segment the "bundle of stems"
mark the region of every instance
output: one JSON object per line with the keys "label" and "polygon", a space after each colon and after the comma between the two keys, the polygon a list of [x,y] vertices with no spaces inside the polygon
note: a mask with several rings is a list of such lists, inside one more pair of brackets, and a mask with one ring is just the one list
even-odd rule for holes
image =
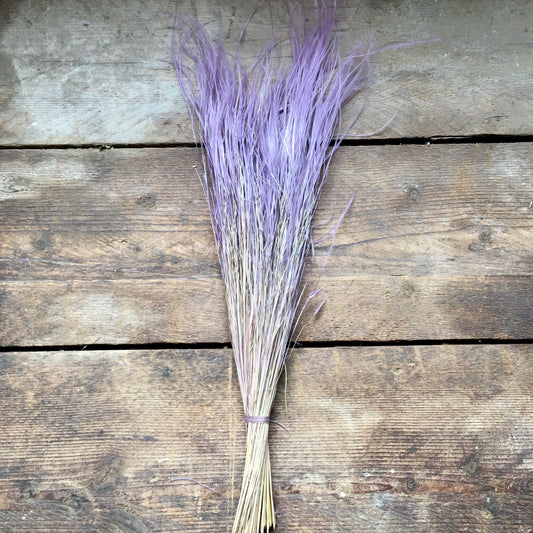
{"label": "bundle of stems", "polygon": [[270,414],[279,377],[287,358],[289,345],[303,302],[302,278],[307,257],[312,247],[312,221],[332,156],[344,136],[339,132],[342,106],[365,84],[371,51],[369,42],[360,42],[344,57],[336,31],[336,7],[320,1],[313,6],[315,24],[304,22],[306,12],[288,7],[292,61],[288,64],[276,57],[277,43],[273,39],[249,69],[244,65],[237,50],[233,55],[227,52],[220,38],[211,38],[201,24],[192,17],[179,18],[178,40],[173,43],[173,59],[182,91],[187,101],[196,130],[203,144],[204,171],[202,181],[211,212],[212,222],[225,288],[232,342],[247,426],[247,448],[241,493],[233,529],[233,533],[256,533],[275,525],[275,518],[268,440]]}

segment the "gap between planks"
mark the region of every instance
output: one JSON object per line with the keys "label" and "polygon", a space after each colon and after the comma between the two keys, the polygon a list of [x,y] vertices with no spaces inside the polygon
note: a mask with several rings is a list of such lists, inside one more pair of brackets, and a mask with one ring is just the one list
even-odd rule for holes
{"label": "gap between planks", "polygon": [[[437,144],[453,144],[516,143],[533,142],[533,135],[512,135],[490,134],[482,134],[469,136],[440,136],[393,138],[344,139],[339,146],[385,146]],[[108,143],[103,141],[98,143],[62,144],[26,144],[0,145],[0,150],[14,150],[71,149],[98,149],[102,151],[110,149],[134,149],[157,148],[195,148],[201,143],[189,142],[141,143]]]}
{"label": "gap between planks", "polygon": [[[439,346],[476,346],[533,344],[533,339],[529,338],[520,339],[516,338],[508,339],[482,338],[484,339],[443,339],[372,341],[316,341],[291,343],[290,349],[305,349],[338,348],[379,347]],[[200,343],[147,343],[117,344],[93,344],[38,346],[0,346],[0,353],[20,352],[24,353],[39,352],[70,351],[113,351],[136,350],[205,350],[232,349],[231,343]]]}

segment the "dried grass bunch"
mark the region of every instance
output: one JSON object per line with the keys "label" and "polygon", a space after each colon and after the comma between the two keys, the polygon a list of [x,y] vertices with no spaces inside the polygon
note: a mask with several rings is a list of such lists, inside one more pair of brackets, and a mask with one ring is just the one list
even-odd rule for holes
{"label": "dried grass bunch", "polygon": [[204,169],[203,184],[209,205],[225,288],[232,342],[247,426],[247,449],[241,494],[233,529],[234,533],[256,533],[275,525],[268,438],[270,415],[278,381],[288,354],[288,348],[302,302],[301,283],[307,256],[312,246],[311,224],[331,159],[343,136],[339,131],[342,106],[365,84],[371,50],[369,42],[357,43],[347,55],[342,55],[336,29],[336,9],[322,0],[313,7],[315,22],[312,28],[305,20],[305,11],[288,6],[292,63],[286,64],[276,56],[276,41],[271,41],[250,68],[245,67],[238,54],[226,52],[220,37],[213,39],[195,18],[179,18],[173,58],[180,85],[189,107],[197,133],[203,144]]}

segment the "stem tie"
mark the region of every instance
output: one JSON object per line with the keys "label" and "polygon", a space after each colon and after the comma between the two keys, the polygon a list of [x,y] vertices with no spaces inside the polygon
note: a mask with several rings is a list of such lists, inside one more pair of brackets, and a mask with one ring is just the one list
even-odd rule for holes
{"label": "stem tie", "polygon": [[258,416],[250,415],[246,414],[244,418],[246,423],[268,424],[270,423],[270,417],[268,416]]}

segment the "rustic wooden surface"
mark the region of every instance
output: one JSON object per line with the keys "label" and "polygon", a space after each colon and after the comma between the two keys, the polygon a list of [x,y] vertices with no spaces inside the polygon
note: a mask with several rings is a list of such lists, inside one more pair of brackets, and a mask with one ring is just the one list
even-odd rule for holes
{"label": "rustic wooden surface", "polygon": [[[273,424],[271,434],[276,505],[280,533],[440,533],[444,532],[533,533],[533,193],[531,137],[532,59],[530,29],[533,6],[528,0],[461,1],[337,1],[347,44],[375,29],[379,41],[443,38],[441,42],[377,54],[364,112],[352,135],[374,131],[399,111],[392,124],[361,146],[352,141],[336,154],[317,222],[339,215],[354,190],[356,194],[321,278],[326,303],[311,324],[309,309],[300,339],[309,347],[295,350],[288,369],[287,391],[282,382],[273,417],[289,427],[289,434]],[[201,160],[193,147],[187,115],[171,68],[166,62],[174,2],[168,0],[94,1],[0,0],[0,532],[229,532],[238,495],[244,456],[242,407],[231,360],[223,294],[206,205],[196,175]],[[225,42],[235,40],[253,2],[186,0],[177,5],[215,28],[219,3]],[[263,3],[249,27],[244,45],[251,58],[270,34],[271,20],[285,21],[281,3]],[[312,285],[329,247],[318,246]],[[215,492],[171,477],[190,477],[216,488]],[[345,113],[348,118],[365,100],[362,94]],[[443,137],[453,137],[454,144],[432,144]],[[111,151],[91,149],[96,145],[116,145]]]}
{"label": "rustic wooden surface", "polygon": [[[181,1],[168,0],[148,1],[105,1],[64,0],[58,1],[3,0],[0,16],[0,145],[44,144],[145,143],[192,140],[188,118],[171,67],[163,61],[169,57],[169,35],[176,3],[181,12],[195,14],[215,30],[219,4],[223,20],[222,31],[227,42],[233,42],[251,13],[253,2],[239,3],[215,0]],[[466,136],[480,134],[532,134],[530,99],[532,91],[532,72],[530,25],[533,15],[533,5],[529,0],[451,1],[404,0],[392,2],[339,0],[339,14],[347,44],[356,41],[373,31],[380,42],[421,40],[441,37],[442,42],[380,54],[375,57],[374,79],[366,110],[354,134],[370,133],[387,122],[398,109],[397,117],[380,137]],[[252,56],[271,34],[271,20],[287,20],[279,3],[262,3],[248,30],[246,48]],[[349,117],[359,104],[359,99],[346,112]]]}
{"label": "rustic wooden surface", "polygon": [[[271,442],[276,504],[279,511],[279,533],[308,532],[418,532],[469,531],[522,533],[531,532],[533,433],[532,369],[530,346],[522,345],[468,346],[364,347],[296,350],[290,362],[288,395],[278,394],[274,417],[290,428],[290,434],[273,425]],[[0,528],[3,532],[84,531],[165,532],[228,532],[235,506],[244,458],[244,428],[230,350],[191,350],[0,353],[0,414],[4,428],[0,436]],[[169,481],[174,476],[192,477],[215,488],[219,495],[186,481]]]}
{"label": "rustic wooden surface", "polygon": [[[0,170],[3,206],[0,216],[0,272],[5,309],[11,310],[0,318],[3,345],[76,345],[100,343],[183,342],[229,342],[226,309],[207,207],[196,172],[202,161],[194,148],[122,150],[12,150],[3,154]],[[533,338],[533,209],[529,206],[533,196],[533,157],[528,143],[509,144],[345,147],[338,152],[316,221],[330,219],[332,206],[338,217],[354,189],[356,198],[337,234],[335,246],[319,282],[316,278],[331,243],[325,242],[318,249],[311,286],[321,283],[326,303],[313,321],[314,303],[304,317],[301,341],[487,338]]]}

